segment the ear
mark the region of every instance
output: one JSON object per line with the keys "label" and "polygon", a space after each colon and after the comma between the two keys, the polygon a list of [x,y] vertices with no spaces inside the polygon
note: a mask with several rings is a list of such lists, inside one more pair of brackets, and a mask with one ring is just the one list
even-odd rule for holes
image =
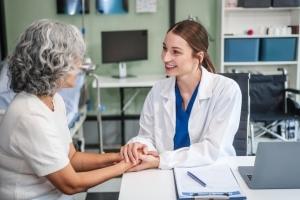
{"label": "ear", "polygon": [[197,53],[196,56],[198,59],[200,63],[198,64],[201,64],[203,62],[204,58],[204,53],[205,52],[201,51]]}

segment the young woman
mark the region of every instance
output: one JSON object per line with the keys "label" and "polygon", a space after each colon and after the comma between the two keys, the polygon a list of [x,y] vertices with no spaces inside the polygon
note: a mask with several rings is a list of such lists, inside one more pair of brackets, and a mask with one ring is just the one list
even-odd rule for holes
{"label": "young woman", "polygon": [[10,88],[17,94],[9,106],[0,124],[0,199],[70,199],[71,197],[64,194],[72,194],[86,190],[115,176],[120,175],[133,166],[130,162],[123,162],[119,153],[109,153],[100,155],[77,152],[73,146],[68,127],[64,102],[57,92],[62,88],[74,87],[77,74],[80,70],[85,50],[85,44],[79,31],[74,26],[47,20],[39,20],[30,25],[21,36],[12,56],[8,59],[10,83]]}
{"label": "young woman", "polygon": [[[214,73],[215,69],[208,55],[208,35],[206,30],[201,24],[189,20],[185,20],[176,24],[168,30],[163,43],[163,48],[161,57],[164,63],[166,75],[170,77],[155,84],[149,93],[145,101],[143,110],[140,119],[140,128],[138,136],[130,140],[128,144],[121,148],[121,153],[127,162],[139,163],[140,164],[130,170],[134,171],[149,168],[156,168],[167,169],[175,167],[189,167],[209,164],[221,157],[236,155],[232,143],[239,124],[241,105],[241,94],[240,89],[236,82],[223,76]],[[148,150],[158,152],[149,154]]]}

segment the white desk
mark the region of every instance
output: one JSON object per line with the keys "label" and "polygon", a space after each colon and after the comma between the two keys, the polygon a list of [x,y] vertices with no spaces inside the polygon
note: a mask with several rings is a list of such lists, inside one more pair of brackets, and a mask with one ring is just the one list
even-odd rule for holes
{"label": "white desk", "polygon": [[[124,174],[122,178],[119,200],[141,200],[139,199],[148,200],[161,200],[159,199],[168,200],[176,200],[176,193],[174,179],[172,170],[166,170],[152,169],[138,172],[128,173]],[[233,170],[235,176],[240,186],[243,193],[247,196],[247,200],[276,200],[295,199],[299,199],[300,195],[300,189],[293,189],[253,190],[249,189],[237,170],[237,166],[242,166],[253,165],[254,161],[254,157],[231,157],[226,161]]]}
{"label": "white desk", "polygon": [[[125,145],[125,111],[133,101],[136,96],[138,95],[139,91],[138,89],[133,96],[125,103],[124,100],[124,88],[142,88],[151,87],[155,84],[154,83],[161,79],[165,78],[165,76],[163,75],[147,75],[137,76],[125,78],[113,78],[113,77],[93,75],[94,79],[95,78],[92,84],[93,88],[98,88],[97,93],[98,91],[97,98],[98,104],[100,104],[101,106],[100,99],[100,89],[109,88],[119,88],[120,90],[120,104],[121,112],[120,116],[121,124],[121,145]],[[102,117],[100,111],[97,115],[99,125],[100,150],[101,152],[101,145],[103,140],[102,137]]]}
{"label": "white desk", "polygon": [[[138,76],[126,78],[116,78],[105,76],[97,76],[99,83],[98,87],[101,88],[129,88],[148,87],[152,87],[156,81],[157,82],[159,80],[164,78],[166,76],[162,75],[145,75],[141,76]],[[95,80],[93,83],[93,88],[97,88],[97,85]]]}

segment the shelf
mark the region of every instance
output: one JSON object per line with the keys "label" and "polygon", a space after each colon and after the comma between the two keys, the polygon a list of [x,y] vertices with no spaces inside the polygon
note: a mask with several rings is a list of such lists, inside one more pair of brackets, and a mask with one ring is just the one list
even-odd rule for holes
{"label": "shelf", "polygon": [[[220,29],[220,46],[218,47],[220,52],[219,56],[220,60],[220,72],[231,71],[232,68],[237,71],[254,72],[265,74],[270,73],[274,73],[276,68],[284,68],[288,70],[289,76],[290,86],[294,88],[300,88],[300,46],[300,34],[292,34],[288,31],[281,35],[267,35],[266,32],[268,28],[274,28],[274,33],[281,32],[281,27],[286,27],[292,25],[298,25],[300,22],[300,7],[278,7],[256,8],[232,7],[226,7],[227,0],[220,0],[218,6],[219,4],[221,12]],[[225,45],[230,39],[254,39],[263,40],[271,38],[270,39],[275,38],[279,40],[285,38],[295,41],[297,50],[295,50],[295,56],[296,60],[288,61],[255,61],[245,62],[241,61],[235,62],[230,61],[226,62],[225,59],[226,52]],[[281,46],[275,49],[283,53],[289,50]],[[252,29],[254,34],[252,35],[246,35],[247,30],[249,30]],[[256,48],[252,51],[258,51],[258,55],[262,55],[261,50]],[[274,49],[269,49],[265,51],[269,53]],[[278,32],[275,28],[278,27],[279,31]],[[244,48],[240,48],[242,52]],[[257,52],[251,52],[256,54]]]}
{"label": "shelf", "polygon": [[254,12],[252,11],[262,12],[271,11],[269,12],[278,11],[300,11],[300,7],[276,7],[260,8],[251,8],[235,7],[226,7],[225,10],[227,12]]}
{"label": "shelf", "polygon": [[300,35],[298,34],[282,35],[226,35],[225,33],[224,38],[288,38],[286,37],[291,38],[296,38],[300,37]]}
{"label": "shelf", "polygon": [[224,62],[224,66],[256,66],[254,65],[258,66],[262,66],[277,65],[296,65],[299,63],[296,61],[268,61],[270,62],[264,61],[261,61],[257,62]]}

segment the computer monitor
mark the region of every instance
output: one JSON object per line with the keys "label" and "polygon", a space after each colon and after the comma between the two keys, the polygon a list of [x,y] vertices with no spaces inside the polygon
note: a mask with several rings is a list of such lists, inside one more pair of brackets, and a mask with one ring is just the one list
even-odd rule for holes
{"label": "computer monitor", "polygon": [[89,8],[90,0],[60,0],[56,0],[57,4],[57,13],[60,14],[65,14],[70,15],[81,14],[82,12],[82,2],[84,1],[84,7],[85,13],[89,13]]}
{"label": "computer monitor", "polygon": [[119,63],[119,78],[123,78],[128,76],[126,70],[126,62],[130,61],[147,60],[148,56],[148,34],[147,30],[124,30],[120,31],[109,31],[101,32],[102,44],[102,63]]}

